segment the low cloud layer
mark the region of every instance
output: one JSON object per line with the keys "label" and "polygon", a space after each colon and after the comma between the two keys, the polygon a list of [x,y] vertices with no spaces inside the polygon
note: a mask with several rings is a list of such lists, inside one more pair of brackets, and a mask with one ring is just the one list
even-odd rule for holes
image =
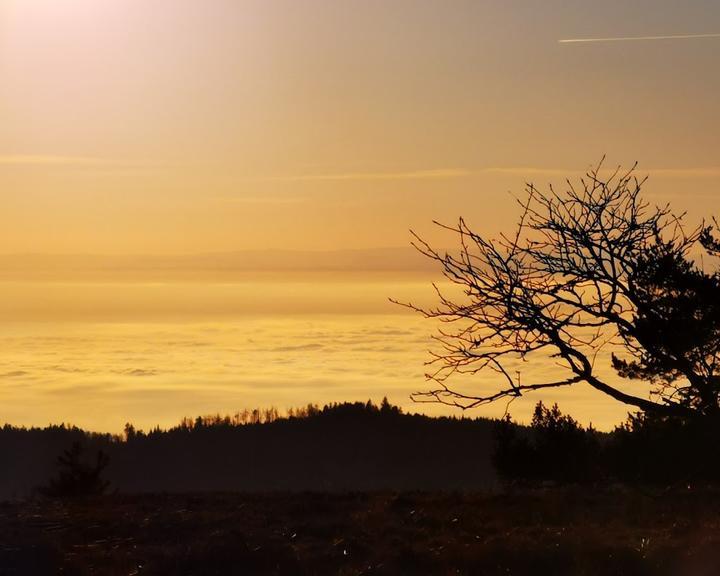
{"label": "low cloud layer", "polygon": [[[4,394],[0,409],[0,421],[23,425],[69,422],[96,430],[119,432],[128,420],[142,428],[173,425],[183,417],[211,413],[231,413],[246,408],[274,406],[283,409],[306,404],[388,398],[408,410],[435,413],[452,413],[449,409],[439,410],[437,406],[412,403],[409,394],[429,387],[424,378],[434,324],[413,314],[355,316],[339,315],[308,316],[304,315],[254,317],[157,322],[44,322],[4,324],[0,333],[0,387]],[[623,419],[626,410],[585,387],[570,391],[553,392],[547,401],[559,401],[563,409],[584,421],[606,429]],[[546,378],[557,368],[551,363],[530,364],[519,361],[516,367],[527,380]],[[467,391],[487,390],[498,384],[493,372],[453,383]],[[536,397],[514,401],[511,413],[521,419],[529,418]],[[477,411],[477,415],[500,416],[506,408],[502,403]]]}

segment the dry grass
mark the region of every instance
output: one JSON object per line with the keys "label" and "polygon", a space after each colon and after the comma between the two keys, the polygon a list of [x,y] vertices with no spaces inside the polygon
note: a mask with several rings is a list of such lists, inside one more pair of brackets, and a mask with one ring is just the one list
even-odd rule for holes
{"label": "dry grass", "polygon": [[42,501],[0,504],[0,574],[204,575],[217,574],[452,574],[655,575],[700,576],[720,573],[720,493],[710,489],[652,493],[617,489],[600,491],[576,488],[524,491],[501,495],[445,494],[316,494],[125,496],[117,495],[71,505]]}

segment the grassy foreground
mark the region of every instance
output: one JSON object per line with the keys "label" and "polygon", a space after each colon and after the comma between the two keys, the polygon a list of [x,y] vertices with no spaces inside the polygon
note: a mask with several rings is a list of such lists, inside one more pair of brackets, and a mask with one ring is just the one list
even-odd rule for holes
{"label": "grassy foreground", "polygon": [[236,494],[109,496],[89,502],[70,504],[40,501],[0,503],[0,574],[204,575],[215,574],[444,574],[664,575],[693,576],[720,574],[720,492],[708,490],[646,491],[570,489],[546,489],[495,495],[421,493],[240,495]]}

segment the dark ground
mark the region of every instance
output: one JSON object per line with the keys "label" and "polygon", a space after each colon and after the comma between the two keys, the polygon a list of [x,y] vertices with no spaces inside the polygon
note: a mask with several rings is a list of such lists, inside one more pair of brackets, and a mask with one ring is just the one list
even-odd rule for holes
{"label": "dark ground", "polygon": [[119,575],[347,574],[610,575],[660,575],[695,576],[720,574],[720,490],[637,491],[550,488],[499,495],[419,493],[252,495],[115,495],[72,505],[56,502],[36,501],[0,504],[0,575],[86,574]]}

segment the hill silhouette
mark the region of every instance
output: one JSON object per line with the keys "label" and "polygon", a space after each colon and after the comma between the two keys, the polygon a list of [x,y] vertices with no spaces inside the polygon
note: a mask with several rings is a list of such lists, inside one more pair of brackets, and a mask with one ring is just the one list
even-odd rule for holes
{"label": "hill silhouette", "polygon": [[385,401],[379,406],[369,402],[306,407],[281,416],[274,409],[245,411],[234,416],[214,416],[183,420],[178,426],[165,430],[137,431],[129,424],[123,436],[91,433],[65,425],[26,429],[7,425],[0,430],[0,465],[5,472],[0,477],[0,499],[29,496],[53,476],[57,457],[75,443],[80,443],[89,458],[101,451],[108,456],[110,463],[105,472],[111,490],[122,492],[295,491],[426,490],[485,489],[496,486],[497,478],[492,463],[494,421],[486,419],[447,418],[405,414]]}

